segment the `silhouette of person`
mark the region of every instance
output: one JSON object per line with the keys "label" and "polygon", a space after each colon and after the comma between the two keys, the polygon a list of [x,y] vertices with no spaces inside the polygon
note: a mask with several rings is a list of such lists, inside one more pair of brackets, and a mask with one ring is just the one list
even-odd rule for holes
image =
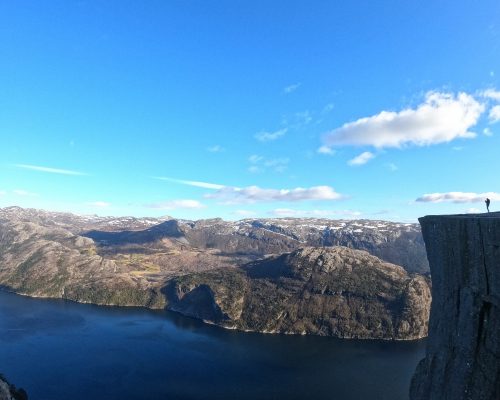
{"label": "silhouette of person", "polygon": [[490,203],[490,199],[488,198],[487,197],[485,201],[486,205],[488,214],[490,212],[489,209]]}

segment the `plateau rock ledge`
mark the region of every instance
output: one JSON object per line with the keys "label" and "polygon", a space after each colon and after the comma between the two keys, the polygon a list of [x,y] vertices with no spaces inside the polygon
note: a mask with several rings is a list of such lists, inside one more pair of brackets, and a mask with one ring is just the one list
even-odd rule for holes
{"label": "plateau rock ledge", "polygon": [[500,212],[487,214],[438,216],[427,216],[419,219],[421,225],[432,276],[432,301],[426,357],[418,364],[410,389],[410,400],[473,400],[500,400]]}

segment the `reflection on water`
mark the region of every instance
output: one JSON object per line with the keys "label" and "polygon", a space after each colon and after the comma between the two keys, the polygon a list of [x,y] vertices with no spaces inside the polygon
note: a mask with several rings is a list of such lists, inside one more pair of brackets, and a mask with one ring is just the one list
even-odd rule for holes
{"label": "reflection on water", "polygon": [[399,400],[407,398],[409,381],[418,360],[424,356],[424,341],[412,342],[352,341],[320,337],[251,334],[225,330],[174,313],[133,308],[107,307],[77,304],[61,300],[40,300],[0,292],[0,369],[13,383],[26,389],[32,400],[87,399],[247,399],[290,399],[319,398],[340,400],[363,399]]}

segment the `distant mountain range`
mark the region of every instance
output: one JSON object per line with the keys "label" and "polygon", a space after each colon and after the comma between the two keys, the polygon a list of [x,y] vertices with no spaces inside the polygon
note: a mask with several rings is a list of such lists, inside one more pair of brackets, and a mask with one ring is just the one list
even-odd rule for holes
{"label": "distant mountain range", "polygon": [[279,254],[306,246],[343,246],[366,251],[384,260],[401,266],[409,272],[428,273],[429,268],[419,224],[371,220],[338,220],[307,218],[246,219],[238,221],[225,221],[221,219],[213,219],[194,221],[174,219],[170,217],[152,218],[81,216],[68,213],[51,212],[40,210],[10,207],[0,209],[0,220],[36,223],[48,229],[55,228],[64,229],[74,234],[90,238],[103,247],[119,246],[124,247],[161,247],[163,239],[174,240],[177,244],[199,249],[215,249],[226,254],[257,258],[270,254]]}
{"label": "distant mountain range", "polygon": [[[224,326],[248,330],[322,334],[346,337],[409,338],[423,337],[426,333],[426,311],[431,299],[426,297],[427,278],[412,278],[414,273],[427,274],[428,266],[419,225],[367,220],[289,219],[247,219],[233,222],[216,219],[193,221],[164,218],[150,218],[81,216],[65,213],[11,207],[0,209],[0,284],[5,289],[32,296],[64,298],[98,304],[133,305],[172,309]],[[299,274],[285,271],[302,267],[289,262],[288,253],[296,261],[300,254],[309,254],[303,262],[312,264]],[[322,259],[327,259],[333,266],[324,271],[314,266]],[[228,298],[241,306],[242,314],[236,318],[234,304],[227,305]],[[261,307],[261,318],[250,317],[259,303]],[[423,299],[420,303],[415,300],[415,284]],[[374,316],[370,317],[360,310],[373,310]],[[282,319],[278,326],[273,322],[278,314]],[[314,304],[321,305],[323,312],[318,314]],[[220,312],[205,314],[206,308]],[[282,296],[275,300],[271,294]]]}

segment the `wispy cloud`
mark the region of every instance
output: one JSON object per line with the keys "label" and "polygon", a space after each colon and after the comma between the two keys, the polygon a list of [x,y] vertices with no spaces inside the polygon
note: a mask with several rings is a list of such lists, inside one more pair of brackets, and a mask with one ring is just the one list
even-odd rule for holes
{"label": "wispy cloud", "polygon": [[295,113],[295,117],[297,120],[299,124],[306,125],[308,124],[313,120],[311,112],[307,110],[304,111]]}
{"label": "wispy cloud", "polygon": [[0,196],[2,196],[6,195],[6,191],[0,191]]}
{"label": "wispy cloud", "polygon": [[330,156],[335,154],[336,152],[335,150],[330,147],[326,146],[322,146],[317,149],[317,153],[325,155],[330,155]]}
{"label": "wispy cloud", "polygon": [[268,159],[263,161],[263,165],[267,168],[271,168],[276,172],[284,172],[286,169],[289,162],[289,158],[277,158],[275,159]]}
{"label": "wispy cloud", "polygon": [[11,192],[15,194],[16,195],[26,197],[38,197],[39,195],[40,194],[20,189],[16,189]]}
{"label": "wispy cloud", "polygon": [[398,170],[399,169],[397,165],[393,163],[387,163],[386,166],[390,171],[394,172]]}
{"label": "wispy cloud", "polygon": [[486,198],[488,198],[493,201],[500,201],[500,193],[490,192],[481,193],[467,192],[448,192],[446,193],[439,193],[425,194],[415,200],[418,202],[422,202],[439,203],[443,202],[462,203],[469,203],[484,202]]}
{"label": "wispy cloud", "polygon": [[264,159],[263,158],[262,156],[254,154],[249,157],[248,160],[250,163],[254,163],[254,164],[259,162]]}
{"label": "wispy cloud", "polygon": [[264,172],[269,169],[273,170],[275,172],[281,173],[286,170],[290,160],[287,158],[283,158],[267,159],[261,156],[257,155],[251,155],[248,159],[251,165],[249,166],[248,171],[252,173],[260,173]]}
{"label": "wispy cloud", "polygon": [[372,153],[367,151],[360,154],[352,159],[348,161],[348,165],[353,166],[359,166],[365,164],[376,156]]}
{"label": "wispy cloud", "polygon": [[492,136],[493,134],[493,133],[490,128],[487,127],[483,129],[483,134],[486,136]]}
{"label": "wispy cloud", "polygon": [[322,218],[335,217],[354,218],[359,217],[362,213],[358,211],[346,210],[300,210],[285,208],[278,208],[268,212],[268,214],[278,217],[307,217]]}
{"label": "wispy cloud", "polygon": [[197,200],[187,199],[181,199],[179,200],[174,200],[155,203],[147,205],[145,207],[164,210],[189,209],[201,209],[207,207]]}
{"label": "wispy cloud", "polygon": [[464,93],[455,94],[435,92],[428,92],[424,102],[415,109],[406,109],[399,112],[383,111],[376,115],[350,122],[326,134],[323,139],[326,146],[372,146],[378,148],[394,147],[398,148],[408,145],[423,146],[446,142],[459,138],[474,138],[476,134],[468,130],[477,123],[484,110],[484,105],[475,100],[471,95]]}
{"label": "wispy cloud", "polygon": [[331,112],[334,108],[334,104],[333,103],[329,103],[323,107],[322,112],[324,114]]}
{"label": "wispy cloud", "polygon": [[489,117],[490,123],[495,123],[499,121],[500,121],[500,105],[496,105],[490,109],[488,117]]}
{"label": "wispy cloud", "polygon": [[291,114],[283,115],[281,119],[281,124],[286,127],[290,130],[300,130],[304,128],[310,124],[314,119],[315,114],[317,114],[315,111],[305,110],[303,111],[299,111]]}
{"label": "wispy cloud", "polygon": [[286,86],[283,90],[283,91],[285,94],[289,94],[297,90],[301,85],[301,83],[296,83]]}
{"label": "wispy cloud", "polygon": [[79,176],[88,175],[85,173],[71,170],[63,169],[48,167],[40,166],[25,164],[13,164],[14,167],[24,169],[55,174],[70,175],[75,175]]}
{"label": "wispy cloud", "polygon": [[275,201],[284,202],[297,202],[311,200],[339,200],[345,197],[335,191],[332,187],[326,186],[318,186],[307,188],[281,189],[264,189],[257,186],[250,186],[245,188],[227,187],[223,188],[205,196],[206,198],[219,200],[226,204],[240,204],[260,202],[271,202]]}
{"label": "wispy cloud", "polygon": [[388,214],[394,211],[392,210],[387,209],[384,209],[371,213],[371,215],[383,215]]}
{"label": "wispy cloud", "polygon": [[199,181],[184,180],[167,177],[153,177],[153,179],[161,180],[179,184],[208,189],[215,189],[215,190],[224,188],[226,186],[218,184]]}
{"label": "wispy cloud", "polygon": [[284,128],[273,132],[269,132],[263,131],[256,134],[254,136],[258,141],[265,142],[273,141],[285,135],[288,129]]}
{"label": "wispy cloud", "polygon": [[225,148],[219,145],[214,145],[207,148],[207,151],[213,153],[217,153],[224,152],[225,150]]}
{"label": "wispy cloud", "polygon": [[111,206],[111,203],[103,201],[95,201],[93,202],[88,202],[87,205],[92,207],[101,208],[105,208]]}
{"label": "wispy cloud", "polygon": [[264,172],[264,169],[262,167],[255,165],[250,165],[247,170],[251,173],[254,174],[260,173]]}
{"label": "wispy cloud", "polygon": [[481,96],[486,98],[498,101],[500,101],[500,91],[497,90],[493,88],[490,88],[485,90],[480,93]]}

